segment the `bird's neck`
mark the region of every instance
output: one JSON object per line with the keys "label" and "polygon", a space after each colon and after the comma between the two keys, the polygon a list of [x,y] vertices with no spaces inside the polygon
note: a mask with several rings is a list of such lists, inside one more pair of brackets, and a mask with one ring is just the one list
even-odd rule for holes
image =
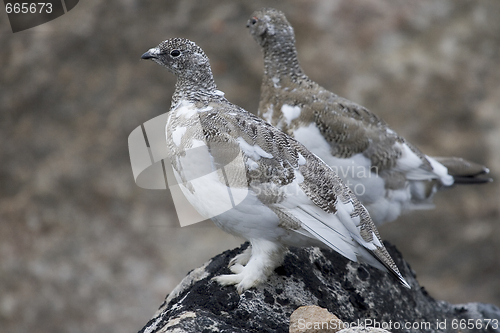
{"label": "bird's neck", "polygon": [[221,93],[217,91],[217,87],[211,73],[197,73],[192,75],[180,76],[177,79],[171,105],[176,105],[180,100],[185,100],[193,102],[208,101],[219,98]]}
{"label": "bird's neck", "polygon": [[264,48],[264,80],[270,80],[287,77],[293,78],[306,77],[302,70],[299,63],[294,41],[291,41],[285,41],[275,42]]}

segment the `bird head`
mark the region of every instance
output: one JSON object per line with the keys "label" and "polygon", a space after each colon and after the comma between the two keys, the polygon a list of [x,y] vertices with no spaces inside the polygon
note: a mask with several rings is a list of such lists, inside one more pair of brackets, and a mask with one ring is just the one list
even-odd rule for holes
{"label": "bird head", "polygon": [[187,76],[202,72],[210,71],[209,59],[201,48],[191,41],[183,38],[172,38],[162,42],[156,47],[150,49],[140,57],[143,59],[150,59],[155,62],[166,68],[177,76]]}
{"label": "bird head", "polygon": [[266,8],[255,11],[247,23],[250,33],[259,44],[264,47],[267,44],[274,43],[282,41],[295,42],[294,31],[292,27],[285,17],[284,13],[276,9],[270,8]]}

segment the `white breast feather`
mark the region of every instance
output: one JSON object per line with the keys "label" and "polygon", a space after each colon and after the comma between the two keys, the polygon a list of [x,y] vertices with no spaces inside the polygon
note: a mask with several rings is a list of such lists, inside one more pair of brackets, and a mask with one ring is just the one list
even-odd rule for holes
{"label": "white breast feather", "polygon": [[182,100],[172,111],[174,112],[177,117],[182,116],[188,118],[189,118],[196,114],[198,111],[194,104],[185,100]]}
{"label": "white breast feather", "polygon": [[291,122],[295,119],[299,117],[301,112],[301,108],[298,106],[293,106],[286,104],[284,104],[281,109],[284,118],[287,125],[288,126],[290,126]]}
{"label": "white breast feather", "polygon": [[172,133],[172,139],[175,145],[178,146],[180,145],[182,138],[182,137],[185,133],[187,129],[188,128],[184,127],[178,126]]}

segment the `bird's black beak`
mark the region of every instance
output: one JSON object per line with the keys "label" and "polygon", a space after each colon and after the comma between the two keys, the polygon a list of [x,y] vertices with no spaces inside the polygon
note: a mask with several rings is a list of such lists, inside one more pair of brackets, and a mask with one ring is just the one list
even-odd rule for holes
{"label": "bird's black beak", "polygon": [[149,52],[151,51],[148,51],[144,53],[141,57],[141,59],[147,59],[156,58],[156,55],[155,55],[151,53]]}

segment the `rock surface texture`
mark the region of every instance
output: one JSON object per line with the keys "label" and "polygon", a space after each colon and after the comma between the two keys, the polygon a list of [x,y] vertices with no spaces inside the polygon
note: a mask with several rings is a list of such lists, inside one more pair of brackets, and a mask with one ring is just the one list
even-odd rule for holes
{"label": "rock surface texture", "polygon": [[334,333],[344,329],[344,323],[337,317],[325,309],[315,305],[309,305],[307,306],[302,306],[295,310],[290,317],[289,333],[301,333],[305,332],[310,333],[316,332],[320,333],[323,332]]}
{"label": "rock surface texture", "polygon": [[[215,276],[227,273],[229,260],[248,247],[246,242],[240,248],[224,252],[190,273],[169,295],[154,316],[140,332],[144,333],[165,332],[289,332],[290,317],[297,308],[306,305],[316,305],[326,309],[351,326],[363,326],[367,328],[380,328],[395,332],[499,332],[500,309],[492,305],[477,303],[455,305],[433,299],[418,283],[414,273],[393,245],[385,244],[411,286],[411,290],[405,289],[390,276],[366,265],[351,262],[332,251],[315,248],[291,249],[285,257],[284,265],[276,269],[268,282],[246,292],[239,296],[234,287],[222,287],[210,280]],[[472,328],[463,327],[469,323],[474,323]]]}

